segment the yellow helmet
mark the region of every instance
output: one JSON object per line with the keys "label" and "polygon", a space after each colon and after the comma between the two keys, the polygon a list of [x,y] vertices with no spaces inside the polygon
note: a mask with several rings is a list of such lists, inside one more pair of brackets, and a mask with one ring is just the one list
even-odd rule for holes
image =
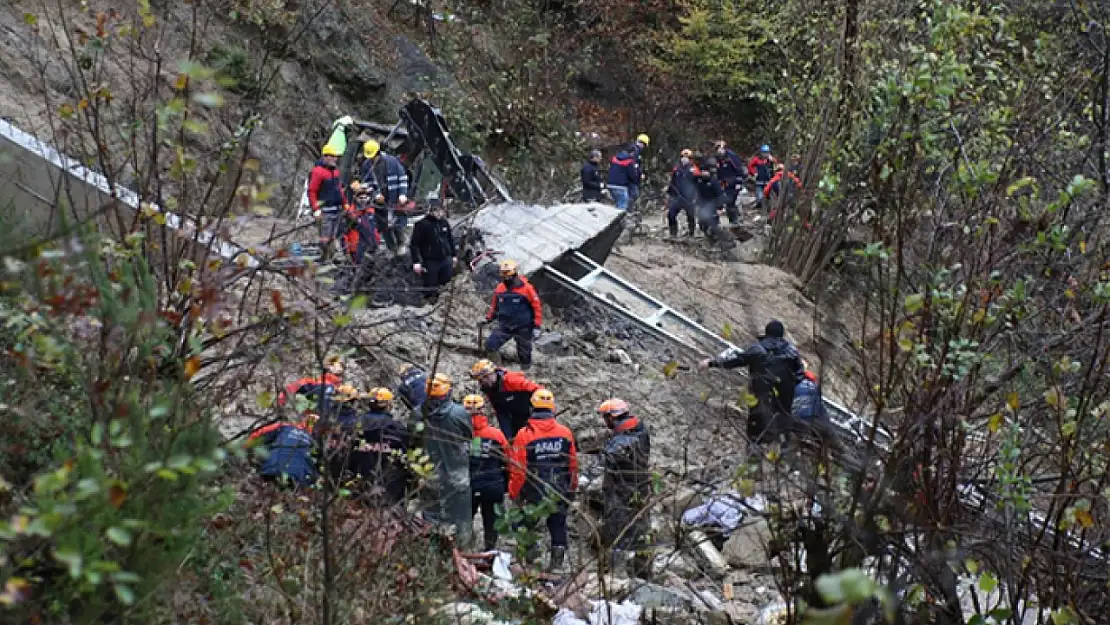
{"label": "yellow helmet", "polygon": [[353,385],[347,384],[343,384],[336,388],[333,396],[333,400],[339,402],[349,402],[359,398],[360,393]]}
{"label": "yellow helmet", "polygon": [[432,380],[428,381],[427,386],[427,393],[430,398],[437,399],[441,399],[447,397],[450,393],[453,384],[451,379],[448,375],[441,373],[437,373]]}
{"label": "yellow helmet", "polygon": [[507,259],[500,262],[499,267],[500,273],[502,277],[510,277],[518,275],[519,265],[516,260]]}
{"label": "yellow helmet", "polygon": [[681,150],[680,156],[688,158],[692,158],[693,156],[693,151],[689,148]]}
{"label": "yellow helmet", "polygon": [[373,158],[377,156],[380,150],[380,144],[376,140],[370,139],[363,144],[363,155],[367,158]]}
{"label": "yellow helmet", "polygon": [[334,156],[338,157],[342,155],[341,154],[337,147],[329,143],[322,148],[321,153],[324,156]]}
{"label": "yellow helmet", "polygon": [[470,369],[469,375],[473,379],[477,379],[482,377],[482,376],[496,372],[496,367],[493,362],[487,359],[482,359],[475,362]]}
{"label": "yellow helmet", "polygon": [[541,388],[535,391],[531,397],[531,406],[536,409],[555,410],[555,405],[553,393],[546,389]]}
{"label": "yellow helmet", "polygon": [[464,397],[463,401],[463,405],[465,409],[472,413],[479,412],[485,407],[485,400],[482,395],[476,394],[469,394]]}
{"label": "yellow helmet", "polygon": [[641,134],[637,136],[636,141],[642,143],[646,146],[650,145],[650,137],[646,134]]}
{"label": "yellow helmet", "polygon": [[367,394],[367,397],[370,401],[378,403],[384,403],[392,401],[394,398],[392,391],[383,387],[372,388]]}

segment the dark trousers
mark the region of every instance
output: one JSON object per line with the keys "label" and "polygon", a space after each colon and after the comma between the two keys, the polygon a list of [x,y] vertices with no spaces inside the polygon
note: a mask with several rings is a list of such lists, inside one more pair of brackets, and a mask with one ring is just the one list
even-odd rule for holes
{"label": "dark trousers", "polygon": [[[551,538],[551,547],[567,547],[569,543],[567,525],[567,510],[563,505],[559,505],[557,510],[548,516],[545,521]],[[533,519],[532,523],[538,523],[539,519]]]}
{"label": "dark trousers", "polygon": [[407,217],[399,214],[394,214],[394,222],[391,228],[388,221],[388,211],[384,209],[379,209],[375,216],[377,228],[382,235],[382,240],[391,251],[397,251],[403,242],[404,231],[407,223]]}
{"label": "dark trousers", "polygon": [[739,190],[737,180],[733,179],[721,181],[725,186],[724,190],[725,194],[724,203],[726,214],[730,223],[734,225],[740,223],[740,213],[736,203]]}
{"label": "dark trousers", "polygon": [[423,285],[426,289],[424,297],[428,299],[436,299],[439,294],[439,289],[451,280],[453,273],[453,265],[452,261],[449,257],[448,259],[435,261],[426,261],[424,265],[424,272],[422,276]]}
{"label": "dark trousers", "polygon": [[531,328],[511,329],[499,326],[492,331],[486,342],[485,349],[489,352],[498,352],[502,346],[511,340],[515,340],[517,357],[522,367],[530,367],[532,360],[532,344],[533,336]]}
{"label": "dark trousers", "polygon": [[349,226],[357,231],[359,238],[357,247],[353,259],[356,266],[361,266],[367,254],[372,254],[378,247],[375,224],[373,218],[368,216],[364,216]]}
{"label": "dark trousers", "polygon": [[503,504],[504,498],[504,489],[481,489],[472,491],[472,515],[481,510],[482,515],[484,547],[487,551],[496,548],[498,536],[495,524],[497,516],[496,507]]}
{"label": "dark trousers", "polygon": [[678,234],[678,215],[681,211],[685,213],[687,225],[687,235],[693,236],[695,229],[695,220],[694,209],[692,203],[678,196],[672,196],[668,205],[667,219],[670,233],[672,237]]}

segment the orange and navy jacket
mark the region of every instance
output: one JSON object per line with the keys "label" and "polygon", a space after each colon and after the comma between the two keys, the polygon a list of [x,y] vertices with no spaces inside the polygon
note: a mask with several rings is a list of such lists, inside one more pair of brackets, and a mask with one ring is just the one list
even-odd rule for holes
{"label": "orange and navy jacket", "polygon": [[784,177],[784,173],[789,182],[793,184],[797,190],[801,190],[803,187],[800,179],[793,171],[785,172],[781,170],[775,173],[766,184],[764,188],[764,195],[769,196],[773,193],[781,192],[781,182]]}
{"label": "orange and navy jacket", "polygon": [[765,184],[773,176],[773,168],[777,161],[773,156],[764,158],[761,153],[757,153],[749,159],[748,166],[749,175],[752,176],[757,184]]}
{"label": "orange and navy jacket", "polygon": [[313,210],[319,210],[325,207],[338,207],[343,206],[347,203],[342,187],[339,168],[327,166],[321,158],[311,171],[308,189],[308,198],[310,206]]}
{"label": "orange and navy jacket", "polygon": [[521,499],[530,503],[538,503],[551,493],[564,497],[577,489],[578,479],[577,453],[575,439],[570,429],[556,421],[552,412],[545,410],[535,410],[527,426],[515,436],[512,446],[512,462],[510,468],[509,494],[512,499]]}
{"label": "orange and navy jacket", "polygon": [[524,276],[516,276],[511,286],[507,286],[504,281],[499,283],[495,289],[490,308],[487,314],[487,320],[497,320],[502,328],[509,331],[521,330],[541,327],[542,319],[542,304],[535,289]]}
{"label": "orange and navy jacket", "polygon": [[489,425],[487,416],[482,415],[472,415],[473,435],[470,458],[470,478],[472,491],[494,491],[502,493],[507,489],[508,460],[510,450],[508,440],[501,430]]}
{"label": "orange and navy jacket", "polygon": [[493,409],[502,432],[511,439],[526,426],[531,415],[530,399],[533,392],[543,387],[521,373],[498,369],[496,382],[491,387],[483,387],[482,390]]}
{"label": "orange and navy jacket", "polygon": [[277,401],[278,406],[284,406],[289,398],[297,394],[302,394],[314,389],[308,387],[330,386],[337,386],[342,383],[342,379],[330,373],[326,373],[321,377],[304,377],[297,380],[286,385],[285,389],[279,395]]}

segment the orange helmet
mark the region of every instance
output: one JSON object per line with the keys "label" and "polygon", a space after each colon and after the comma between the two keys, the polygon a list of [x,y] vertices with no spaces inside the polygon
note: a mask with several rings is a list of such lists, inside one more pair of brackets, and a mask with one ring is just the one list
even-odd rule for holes
{"label": "orange helmet", "polygon": [[682,157],[688,158],[692,158],[693,156],[693,152],[691,149],[685,148],[687,149],[682,149],[680,155]]}
{"label": "orange helmet", "polygon": [[536,409],[555,410],[555,403],[553,393],[546,389],[541,388],[535,391],[531,397],[531,406]]}
{"label": "orange helmet", "polygon": [[476,394],[469,394],[464,397],[463,401],[463,405],[469,412],[473,413],[480,412],[485,406],[485,400],[482,395]]}
{"label": "orange helmet", "polygon": [[392,401],[394,398],[392,391],[383,387],[378,387],[370,390],[367,394],[367,398],[371,401],[377,403],[384,403]]}
{"label": "orange helmet", "polygon": [[518,275],[519,263],[514,260],[507,259],[500,262],[499,267],[500,273],[502,277],[512,277]]}
{"label": "orange helmet", "polygon": [[344,384],[336,387],[333,397],[334,401],[343,403],[353,401],[359,398],[360,394],[358,390],[355,386],[348,384]]}
{"label": "orange helmet", "polygon": [[450,393],[453,383],[451,379],[448,375],[441,373],[437,373],[434,378],[428,381],[427,386],[427,392],[429,397],[435,399],[441,399],[447,397]]}
{"label": "orange helmet", "polygon": [[597,411],[604,417],[609,418],[617,418],[628,414],[630,410],[629,405],[624,400],[616,398],[611,398],[601,403]]}
{"label": "orange helmet", "polygon": [[470,369],[469,375],[473,379],[478,379],[486,375],[496,372],[496,367],[493,362],[487,359],[482,359],[475,362]]}

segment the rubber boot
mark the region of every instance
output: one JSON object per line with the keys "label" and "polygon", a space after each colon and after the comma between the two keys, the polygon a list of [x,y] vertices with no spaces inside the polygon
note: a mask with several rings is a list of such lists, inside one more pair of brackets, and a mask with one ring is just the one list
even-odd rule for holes
{"label": "rubber boot", "polygon": [[548,569],[549,572],[557,572],[562,570],[564,565],[567,548],[565,547],[551,547]]}
{"label": "rubber boot", "polygon": [[678,227],[677,223],[669,223],[668,226],[669,232],[669,236],[672,240],[678,237]]}

